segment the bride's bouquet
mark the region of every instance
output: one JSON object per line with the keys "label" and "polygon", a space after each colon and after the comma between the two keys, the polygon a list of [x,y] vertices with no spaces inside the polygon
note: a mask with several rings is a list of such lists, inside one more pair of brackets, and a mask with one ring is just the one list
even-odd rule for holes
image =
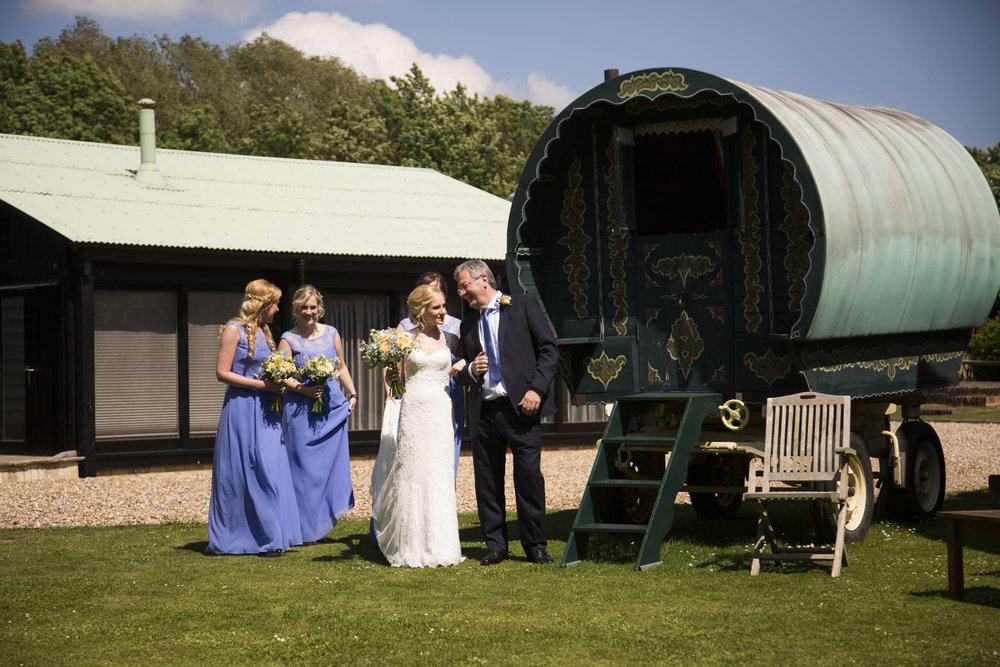
{"label": "bride's bouquet", "polygon": [[[414,338],[409,334],[393,329],[374,330],[370,331],[368,340],[361,343],[360,348],[362,355],[362,359],[369,368],[387,368],[395,366],[407,356],[415,347]],[[401,379],[393,379],[390,384],[390,390],[393,396],[401,396],[405,389]]]}
{"label": "bride's bouquet", "polygon": [[[336,378],[340,375],[339,366],[336,360],[331,360],[322,355],[317,355],[307,359],[304,363],[299,366],[300,377],[303,377],[319,385],[325,384],[326,381],[331,378]],[[322,409],[322,394],[315,399],[312,408],[312,412],[320,412]]]}
{"label": "bride's bouquet", "polygon": [[[259,371],[254,377],[258,379],[270,380],[280,386],[285,378],[300,378],[299,371],[294,361],[280,350],[274,350],[264,360]],[[279,392],[274,395],[270,406],[271,410],[280,412],[282,408],[282,394]]]}

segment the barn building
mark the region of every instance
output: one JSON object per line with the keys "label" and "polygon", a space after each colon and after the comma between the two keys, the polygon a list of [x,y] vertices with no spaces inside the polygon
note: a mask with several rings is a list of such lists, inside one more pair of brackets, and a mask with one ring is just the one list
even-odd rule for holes
{"label": "barn building", "polygon": [[[449,275],[457,262],[475,256],[494,263],[497,275],[502,277],[509,202],[431,170],[423,169],[154,149],[152,107],[140,110],[140,148],[0,134],[0,363],[2,367],[0,455],[54,456],[66,452],[80,456],[79,473],[85,476],[116,470],[209,463],[225,387],[214,378],[219,326],[236,313],[246,282],[266,277],[284,290],[276,335],[290,326],[291,294],[301,283],[315,284],[326,296],[327,322],[339,328],[361,401],[350,423],[352,454],[376,451],[383,395],[378,377],[359,362],[358,343],[370,329],[395,325],[416,276],[431,269]],[[600,409],[567,407],[547,428],[550,443],[573,437],[572,430],[587,432],[591,441],[601,425],[581,423],[602,416]],[[458,317],[464,304],[452,295],[448,310]]]}

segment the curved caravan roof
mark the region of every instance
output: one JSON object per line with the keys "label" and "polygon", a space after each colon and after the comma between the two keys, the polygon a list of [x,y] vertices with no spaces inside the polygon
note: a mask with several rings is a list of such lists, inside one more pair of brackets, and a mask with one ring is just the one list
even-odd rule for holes
{"label": "curved caravan roof", "polygon": [[558,151],[566,121],[642,98],[653,100],[663,96],[690,97],[708,90],[751,109],[754,120],[765,124],[785,159],[792,164],[814,238],[800,316],[789,335],[791,339],[814,340],[963,329],[980,326],[991,308],[1000,282],[1000,214],[982,173],[964,148],[947,133],[919,117],[889,109],[846,106],[729,80],[693,70],[657,68],[623,75],[593,88],[564,109],[545,132],[528,161],[511,210],[507,236],[512,278],[517,280],[524,227],[539,224],[528,217],[533,186],[546,178],[546,160]]}

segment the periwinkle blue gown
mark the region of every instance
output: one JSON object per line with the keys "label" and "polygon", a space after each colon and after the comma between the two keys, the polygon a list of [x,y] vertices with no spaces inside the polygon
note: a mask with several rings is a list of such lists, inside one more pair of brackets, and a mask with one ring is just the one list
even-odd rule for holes
{"label": "periwinkle blue gown", "polygon": [[[262,390],[227,386],[214,448],[212,483],[208,525],[209,543],[206,551],[215,554],[253,554],[271,551],[287,551],[291,545],[301,544],[302,540],[288,460],[282,438],[280,414],[270,409],[274,393]],[[258,329],[253,357],[249,355],[246,330],[242,324],[231,322],[227,326],[235,326],[239,332],[239,340],[232,364],[233,372],[252,378],[270,352],[264,333]]]}
{"label": "periwinkle blue gown", "polygon": [[[354,506],[349,453],[347,422],[350,413],[348,400],[344,396],[338,380],[333,378],[326,381],[322,397],[322,409],[319,413],[311,410],[316,399],[286,390],[284,397],[285,405],[283,415],[284,434],[298,510],[303,540],[307,542],[318,541],[330,532],[339,518]],[[287,330],[281,337],[292,348],[295,364],[303,364],[307,358],[322,355],[334,361],[337,357],[335,348],[336,328],[325,324],[319,337],[309,340]]]}

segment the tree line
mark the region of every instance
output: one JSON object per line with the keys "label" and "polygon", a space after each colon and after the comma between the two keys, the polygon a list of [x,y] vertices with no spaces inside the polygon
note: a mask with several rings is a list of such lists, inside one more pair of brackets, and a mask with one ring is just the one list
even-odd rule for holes
{"label": "tree line", "polygon": [[335,58],[308,57],[290,45],[265,35],[249,43],[222,48],[196,37],[107,37],[97,22],[80,16],[56,38],[42,38],[29,56],[22,42],[0,43],[0,132],[119,144],[138,143],[137,100],[149,97],[157,102],[157,145],[163,148],[431,168],[504,198],[513,191],[528,155],[554,116],[553,108],[501,96],[486,99],[468,93],[461,83],[451,92],[438,93],[415,64],[405,76],[391,78],[391,83],[367,78]]}
{"label": "tree line", "polygon": [[[391,77],[391,83],[363,76],[336,58],[308,57],[290,45],[265,35],[251,42],[222,48],[196,37],[107,37],[97,22],[80,16],[56,38],[42,38],[29,56],[21,42],[0,43],[0,132],[119,144],[138,143],[137,100],[149,97],[157,102],[157,145],[174,149],[421,167],[433,169],[504,198],[513,192],[522,168],[539,137],[554,117],[554,109],[497,95],[493,99],[470,95],[460,83],[453,91],[438,93],[415,64],[404,77]],[[1000,208],[1000,142],[986,149],[966,148],[983,172]]]}

